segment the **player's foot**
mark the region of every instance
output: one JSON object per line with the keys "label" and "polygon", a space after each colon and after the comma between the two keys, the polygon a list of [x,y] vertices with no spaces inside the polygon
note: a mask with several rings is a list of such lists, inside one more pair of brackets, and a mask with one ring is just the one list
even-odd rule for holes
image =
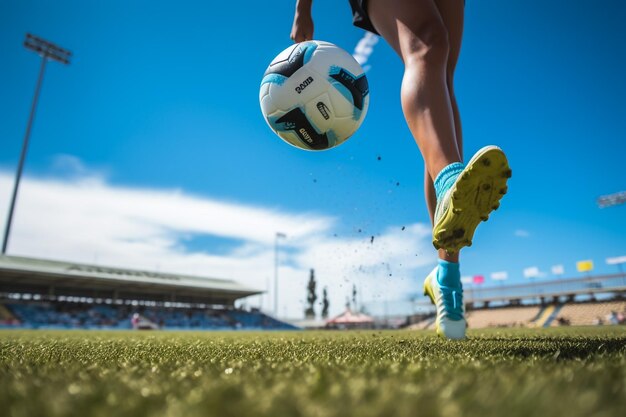
{"label": "player's foot", "polygon": [[437,266],[426,278],[424,282],[424,295],[428,296],[436,307],[437,311],[436,320],[436,331],[439,336],[450,339],[464,339],[467,325],[464,317],[463,296],[463,292],[461,284],[459,279],[458,286],[443,286],[438,278],[438,272],[441,266]]}
{"label": "player's foot", "polygon": [[[451,168],[446,172],[442,171],[444,177],[447,173],[443,186],[439,180],[442,174],[438,175],[435,185],[442,189],[441,196],[437,193],[437,204],[434,218],[433,237],[433,244],[436,249],[443,249],[450,253],[458,252],[462,247],[471,246],[475,230],[480,222],[488,220],[491,211],[496,210],[500,205],[499,201],[507,191],[507,181],[511,176],[511,171],[506,157],[502,150],[495,146],[487,146],[478,151],[464,168],[460,163],[452,164],[444,169]],[[445,190],[446,182],[450,185]]]}

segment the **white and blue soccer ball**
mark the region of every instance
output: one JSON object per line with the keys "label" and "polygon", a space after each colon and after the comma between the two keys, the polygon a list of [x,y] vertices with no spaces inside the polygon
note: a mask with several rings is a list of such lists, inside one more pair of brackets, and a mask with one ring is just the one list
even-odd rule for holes
{"label": "white and blue soccer ball", "polygon": [[367,112],[369,101],[369,90],[366,76],[361,66],[348,52],[333,44],[321,41],[305,41],[291,46],[283,51],[270,63],[261,82],[260,93],[260,103],[262,112],[268,124],[277,135],[287,143],[305,150],[324,150],[338,146],[355,133],[362,123]]}

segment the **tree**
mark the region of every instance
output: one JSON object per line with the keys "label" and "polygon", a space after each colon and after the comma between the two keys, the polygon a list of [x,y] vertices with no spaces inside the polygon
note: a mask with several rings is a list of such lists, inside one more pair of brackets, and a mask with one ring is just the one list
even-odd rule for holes
{"label": "tree", "polygon": [[329,314],[329,302],[328,298],[327,289],[328,288],[324,287],[323,292],[323,298],[322,303],[323,305],[321,314],[323,319],[327,319]]}
{"label": "tree", "polygon": [[307,303],[308,305],[305,311],[305,317],[308,319],[315,319],[315,312],[314,307],[317,299],[316,290],[316,283],[314,273],[314,269],[310,269],[310,278],[307,287]]}

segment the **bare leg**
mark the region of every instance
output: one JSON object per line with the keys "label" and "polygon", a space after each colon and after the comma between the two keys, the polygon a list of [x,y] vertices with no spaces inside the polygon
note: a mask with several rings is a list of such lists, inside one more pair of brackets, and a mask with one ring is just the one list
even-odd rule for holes
{"label": "bare leg", "polygon": [[368,11],[373,24],[378,31],[400,56],[405,64],[405,71],[402,83],[401,94],[402,107],[409,127],[422,153],[429,174],[433,179],[447,165],[461,160],[456,141],[453,111],[447,84],[447,66],[449,51],[448,31],[434,0],[369,0]]}
{"label": "bare leg", "polygon": [[[368,10],[372,22],[378,31],[402,58],[405,65],[405,72],[402,84],[402,105],[406,120],[425,160],[425,196],[432,223],[436,202],[432,179],[448,164],[461,161],[461,130],[460,119],[452,87],[453,76],[460,49],[463,24],[463,3],[459,0],[443,1],[441,8],[435,0],[418,0],[410,2],[399,0],[370,0]],[[439,254],[441,259],[458,262],[458,253],[451,255],[440,249]]]}
{"label": "bare leg", "polygon": [[[463,159],[463,152],[462,129],[460,115],[453,88],[454,73],[460,52],[462,39],[464,20],[464,5],[462,0],[436,0],[436,3],[448,32],[449,46],[449,53],[447,67],[447,82],[448,90],[453,112],[455,133],[457,147],[462,161]],[[436,196],[433,181],[427,169],[425,169],[424,178],[424,185],[425,197],[432,225],[434,222],[434,214],[436,206]],[[453,262],[458,262],[458,252],[451,255],[444,250],[438,250],[439,258]]]}

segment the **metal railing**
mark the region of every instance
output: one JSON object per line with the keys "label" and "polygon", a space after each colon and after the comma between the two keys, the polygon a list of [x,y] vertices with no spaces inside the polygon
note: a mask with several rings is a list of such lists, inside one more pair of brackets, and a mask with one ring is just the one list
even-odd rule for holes
{"label": "metal railing", "polygon": [[[464,300],[466,304],[503,303],[510,303],[531,304],[543,301],[547,302],[558,297],[572,297],[588,295],[619,293],[626,293],[626,273],[602,275],[578,278],[543,280],[535,280],[522,284],[487,286],[477,285],[465,285],[464,292]],[[387,300],[364,302],[363,306],[368,313],[378,317],[392,317],[429,312],[434,309],[428,298],[419,296],[411,300]]]}

